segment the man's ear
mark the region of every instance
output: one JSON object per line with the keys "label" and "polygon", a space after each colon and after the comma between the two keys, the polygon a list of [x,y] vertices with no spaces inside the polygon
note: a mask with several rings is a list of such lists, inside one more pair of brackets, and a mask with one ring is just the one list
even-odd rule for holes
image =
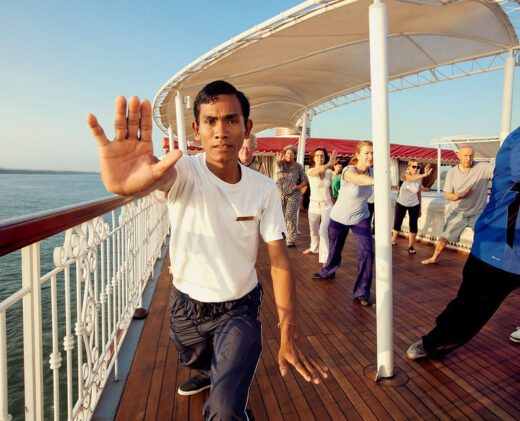
{"label": "man's ear", "polygon": [[248,139],[252,128],[253,127],[253,123],[251,119],[248,119],[245,125],[245,130],[244,139]]}
{"label": "man's ear", "polygon": [[192,129],[194,133],[194,136],[196,140],[200,141],[200,138],[198,126],[195,120],[194,122],[193,120],[192,125]]}

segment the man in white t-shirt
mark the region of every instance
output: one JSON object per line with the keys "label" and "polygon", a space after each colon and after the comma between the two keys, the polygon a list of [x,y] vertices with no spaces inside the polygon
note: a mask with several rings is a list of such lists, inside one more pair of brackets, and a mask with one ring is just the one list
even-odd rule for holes
{"label": "man in white t-shirt", "polygon": [[468,227],[474,230],[475,224],[487,203],[489,181],[493,178],[494,167],[487,163],[474,163],[474,149],[469,145],[462,145],[457,154],[460,164],[452,168],[447,174],[444,188],[446,200],[450,201],[445,213],[445,222],[442,234],[435,246],[434,253],[431,258],[423,260],[421,264],[433,264],[438,262],[439,256],[446,246],[448,241],[457,242],[464,229]]}
{"label": "man in white t-shirt", "polygon": [[170,247],[173,281],[173,287],[170,299],[170,336],[178,351],[181,362],[200,373],[178,388],[179,394],[190,395],[211,387],[211,393],[204,406],[205,419],[250,419],[246,408],[249,391],[261,350],[261,327],[258,317],[262,293],[254,267],[257,254],[259,233],[267,243],[281,335],[279,363],[282,376],[286,375],[289,363],[308,381],[319,383],[319,375],[327,378],[327,367],[301,352],[296,345],[295,285],[284,239],[286,229],[277,190],[273,181],[239,164],[238,153],[252,126],[247,98],[227,82],[217,81],[205,86],[196,97],[194,104],[195,120],[192,125],[196,139],[200,140],[205,153],[197,156],[183,157],[180,151],[169,152],[160,161],[154,157],[151,139],[151,107],[149,101],[132,97],[127,104],[124,96],[116,99],[115,140],[109,141],[93,115],[88,114],[87,121],[97,141],[102,178],[108,190],[117,194],[129,195],[157,190],[164,192],[157,195],[168,202],[172,229]]}

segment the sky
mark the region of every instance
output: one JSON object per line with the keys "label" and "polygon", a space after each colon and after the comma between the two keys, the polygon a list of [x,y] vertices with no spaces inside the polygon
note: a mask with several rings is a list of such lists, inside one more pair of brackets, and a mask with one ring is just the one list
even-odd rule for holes
{"label": "sky", "polygon": [[[109,138],[113,138],[113,118],[114,100],[119,95],[153,99],[163,84],[184,67],[218,45],[262,22],[298,4],[300,0],[227,0],[221,3],[207,0],[190,1],[146,1],[121,0],[77,2],[28,0],[20,2],[4,2],[0,16],[0,35],[3,42],[0,47],[0,110],[2,130],[0,134],[0,168],[99,171],[96,144],[85,121],[87,113],[95,113]],[[430,147],[434,137],[457,135],[498,136],[500,131],[503,78],[503,70],[390,94],[390,142]],[[312,137],[371,139],[370,100],[364,100],[315,116],[312,122]],[[512,130],[520,125],[520,68],[516,67],[513,101]],[[163,133],[154,126],[153,141],[158,155]]]}

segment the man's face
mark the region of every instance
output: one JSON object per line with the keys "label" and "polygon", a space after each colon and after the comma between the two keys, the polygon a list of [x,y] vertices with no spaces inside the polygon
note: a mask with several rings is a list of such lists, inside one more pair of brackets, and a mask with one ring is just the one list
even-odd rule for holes
{"label": "man's face", "polygon": [[467,169],[471,168],[473,164],[474,158],[474,152],[472,148],[470,147],[463,147],[458,151],[457,155],[460,161],[460,164],[462,168]]}
{"label": "man's face", "polygon": [[252,162],[253,158],[254,148],[253,148],[249,139],[244,139],[244,141],[242,147],[239,152],[239,158],[242,164],[247,165],[248,165]]}
{"label": "man's face", "polygon": [[206,153],[206,161],[211,164],[220,167],[237,164],[238,155],[244,139],[244,137],[248,137],[252,126],[251,120],[244,122],[243,116],[239,100],[235,95],[223,94],[215,98],[215,100],[206,104],[201,104],[199,115],[199,124],[193,121],[192,126],[196,139],[201,141],[203,149]]}

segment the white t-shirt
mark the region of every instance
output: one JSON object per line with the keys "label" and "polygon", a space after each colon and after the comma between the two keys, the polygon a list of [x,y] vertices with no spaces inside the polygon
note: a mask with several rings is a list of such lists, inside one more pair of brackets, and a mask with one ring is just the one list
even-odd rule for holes
{"label": "white t-shirt", "polygon": [[226,183],[211,172],[206,165],[205,152],[194,156],[183,156],[176,164],[177,177],[168,194],[169,215],[172,228],[171,232],[170,247],[171,270],[175,287],[192,298],[202,302],[222,302],[241,298],[255,288],[258,282],[255,268],[260,234],[265,242],[280,240],[286,236],[287,231],[283,215],[278,191],[274,181],[240,164],[241,178],[237,184]]}
{"label": "white t-shirt", "polygon": [[307,173],[310,191],[310,200],[315,201],[332,202],[330,193],[330,189],[332,176],[332,172],[329,168],[323,173],[324,177],[323,180],[319,175],[313,176],[309,175],[310,168]]}
{"label": "white t-shirt", "polygon": [[400,188],[398,197],[397,202],[402,205],[407,207],[411,207],[419,205],[419,199],[418,194],[420,190],[422,183],[422,179],[416,179],[418,180],[410,181],[404,180]]}

